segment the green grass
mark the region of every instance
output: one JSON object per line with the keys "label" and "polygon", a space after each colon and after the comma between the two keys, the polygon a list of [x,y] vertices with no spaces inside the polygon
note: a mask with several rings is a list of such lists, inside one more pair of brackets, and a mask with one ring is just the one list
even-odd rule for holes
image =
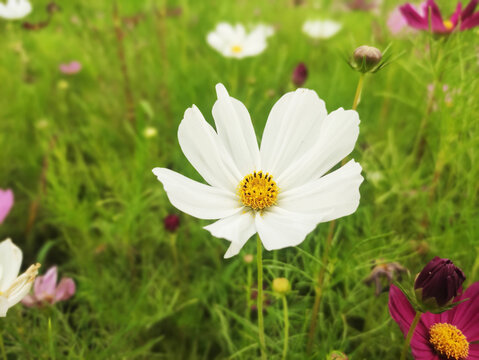
{"label": "green grass", "polygon": [[[289,1],[197,1],[180,1],[167,7],[181,6],[183,14],[164,18],[153,10],[165,7],[161,1],[118,1],[120,16],[143,15],[135,26],[122,23],[126,70],[131,84],[132,104],[124,99],[125,79],[121,70],[112,4],[108,1],[61,2],[62,11],[55,15],[50,25],[39,31],[24,31],[20,22],[0,22],[0,188],[14,188],[17,203],[0,229],[0,239],[11,237],[24,251],[24,268],[35,261],[43,263],[41,272],[58,263],[62,275],[74,277],[79,289],[73,299],[50,308],[30,309],[17,305],[0,324],[9,359],[257,359],[258,351],[256,318],[248,313],[247,288],[249,271],[255,279],[256,267],[243,261],[243,255],[256,252],[252,238],[239,255],[230,260],[222,259],[229,242],[211,237],[202,227],[209,223],[181,214],[181,226],[173,237],[163,229],[163,217],[176,212],[150,170],[156,166],[169,167],[194,179],[202,180],[182,154],[175,133],[186,108],[195,103],[210,122],[216,82],[224,83],[231,95],[241,100],[250,111],[257,134],[261,135],[269,110],[282,94],[293,89],[289,79],[296,62],[305,61],[311,73],[304,87],[315,89],[330,111],[342,106],[350,109],[359,75],[351,70],[342,59],[359,45],[368,44],[384,49],[391,42],[393,55],[403,54],[378,74],[367,76],[359,109],[361,133],[353,157],[363,165],[365,181],[361,187],[361,203],[355,214],[339,220],[327,266],[317,333],[310,359],[323,359],[334,349],[345,351],[352,359],[398,359],[403,336],[387,312],[387,292],[375,298],[373,289],[363,284],[374,260],[398,261],[409,268],[413,277],[435,255],[450,258],[467,273],[467,285],[479,279],[478,251],[479,129],[477,30],[454,34],[447,38],[432,37],[425,33],[399,38],[392,37],[385,26],[388,11],[400,1],[382,6],[380,17],[369,13],[336,11],[329,0],[294,8]],[[288,277],[294,290],[288,297],[290,320],[290,359],[304,359],[315,286],[329,225],[321,224],[299,247],[264,253],[267,297],[272,301],[264,315],[269,359],[280,359],[282,348],[283,315],[281,301],[272,295],[270,284],[275,277]],[[264,54],[239,61],[223,58],[206,44],[205,35],[221,20],[276,24],[277,30]],[[314,43],[300,31],[304,19],[328,16],[343,21],[344,29],[332,39]],[[70,78],[58,72],[58,63],[77,59],[83,64],[83,71]],[[44,21],[46,1],[35,1],[30,22]],[[421,159],[416,155],[422,124],[425,143]],[[148,125],[158,129],[158,137],[146,138],[142,133]],[[428,110],[427,85],[438,83]],[[27,225],[33,203],[39,206],[32,226]],[[450,102],[441,89],[444,83],[454,92]],[[441,5],[447,14],[455,5],[443,0]],[[134,124],[128,120],[129,107],[133,109]],[[69,89],[62,90],[58,84],[67,80]],[[178,257],[172,256],[174,242]]]}

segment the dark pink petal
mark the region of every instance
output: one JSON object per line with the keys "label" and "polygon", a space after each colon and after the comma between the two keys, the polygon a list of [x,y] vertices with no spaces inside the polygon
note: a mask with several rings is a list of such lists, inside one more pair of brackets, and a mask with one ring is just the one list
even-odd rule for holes
{"label": "dark pink petal", "polygon": [[411,4],[408,3],[400,7],[399,9],[405,20],[411,27],[422,30],[428,30],[429,26],[428,24],[427,17],[425,18],[422,17]]}
{"label": "dark pink petal", "polygon": [[451,17],[450,20],[453,23],[454,27],[456,26],[461,16],[462,6],[462,4],[460,3],[457,4],[456,10]]}
{"label": "dark pink petal", "polygon": [[476,12],[476,13],[470,16],[465,20],[461,23],[461,27],[460,28],[461,30],[465,30],[473,28],[477,26],[479,26],[479,12]]}
{"label": "dark pink petal", "polygon": [[469,299],[458,305],[454,309],[455,313],[451,323],[458,327],[464,334],[470,342],[479,341],[479,282],[475,282],[462,294],[461,299]]}
{"label": "dark pink petal", "polygon": [[0,224],[2,224],[5,218],[6,218],[10,211],[14,203],[14,195],[11,189],[4,190],[0,189]]}
{"label": "dark pink petal", "polygon": [[439,360],[439,357],[436,356],[433,350],[428,341],[429,336],[429,332],[421,321],[416,328],[414,335],[411,341],[411,350],[415,360],[430,360],[435,359]]}
{"label": "dark pink petal", "polygon": [[428,0],[426,4],[427,8],[426,9],[426,19],[428,19],[428,25],[429,23],[429,16],[430,18],[432,30],[434,32],[448,32],[448,31],[444,25],[442,16],[439,8],[435,2],[434,0]]}
{"label": "dark pink petal", "polygon": [[479,360],[479,344],[470,344],[469,351],[469,355],[467,359],[470,360]]}
{"label": "dark pink petal", "polygon": [[34,296],[29,294],[30,295],[25,296],[21,301],[22,304],[28,307],[33,307],[37,305],[37,300]]}
{"label": "dark pink petal", "polygon": [[391,285],[389,293],[389,302],[388,304],[390,313],[392,317],[396,322],[399,326],[405,337],[415,316],[415,312],[406,297],[399,288],[394,285]]}
{"label": "dark pink petal", "polygon": [[70,278],[62,278],[56,290],[56,292],[54,298],[54,302],[62,301],[66,300],[70,298],[75,294],[76,290],[75,282]]}
{"label": "dark pink petal", "polygon": [[40,276],[35,280],[34,287],[34,294],[38,299],[42,299],[46,297],[52,297],[55,291],[57,280],[57,267],[55,266],[49,269],[44,276]]}
{"label": "dark pink petal", "polygon": [[479,0],[471,0],[464,10],[463,11],[461,15],[462,22],[463,22],[474,13],[474,11],[479,2]]}
{"label": "dark pink petal", "polygon": [[[406,336],[415,315],[415,312],[404,294],[395,285],[391,285],[389,296],[389,309],[392,317],[398,324],[405,337]],[[428,330],[424,325],[421,319],[415,330],[411,343],[411,349],[416,360],[425,360],[436,359],[428,343]],[[424,313],[421,318],[424,316]]]}

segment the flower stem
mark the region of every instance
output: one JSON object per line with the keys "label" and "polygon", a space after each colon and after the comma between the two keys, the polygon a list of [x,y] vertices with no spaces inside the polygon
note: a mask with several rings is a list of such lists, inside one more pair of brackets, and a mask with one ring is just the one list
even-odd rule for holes
{"label": "flower stem", "polygon": [[258,273],[257,298],[258,324],[259,340],[261,351],[261,360],[267,360],[264,329],[263,306],[263,275],[262,252],[262,243],[260,238],[258,234],[257,239],[257,269]]}
{"label": "flower stem", "polygon": [[55,349],[53,337],[53,333],[51,317],[49,317],[48,320],[48,331],[49,345],[50,355],[50,359],[55,360],[56,356],[55,355]]}
{"label": "flower stem", "polygon": [[365,74],[361,72],[357,86],[355,95],[352,107],[352,110],[356,110],[358,105],[360,101],[362,91],[364,83],[364,80]]}
{"label": "flower stem", "polygon": [[3,332],[0,332],[0,348],[3,360],[7,360],[7,357],[4,345],[3,336]]}
{"label": "flower stem", "polygon": [[247,264],[247,273],[246,294],[246,318],[250,320],[252,302],[251,297],[251,290],[253,281],[252,280],[252,264]]}
{"label": "flower stem", "polygon": [[[315,290],[315,299],[313,307],[310,327],[308,335],[307,350],[308,355],[311,351],[313,342],[317,324],[317,320],[320,307],[325,276],[330,250],[332,243],[336,222],[335,220],[330,222],[322,263],[322,266],[318,276],[318,281]],[[363,89],[365,74],[361,72],[358,82],[352,107],[352,110],[356,110],[361,98],[361,94]],[[341,161],[343,166],[346,162],[346,158]]]}
{"label": "flower stem", "polygon": [[285,295],[283,295],[282,298],[283,305],[284,321],[284,341],[282,359],[285,360],[287,359],[288,348],[289,336],[289,322],[288,309],[287,300]]}
{"label": "flower stem", "polygon": [[410,326],[402,351],[400,360],[405,360],[406,358],[407,353],[410,346],[411,341],[416,327],[419,322],[422,313],[418,311],[415,315],[414,319]]}

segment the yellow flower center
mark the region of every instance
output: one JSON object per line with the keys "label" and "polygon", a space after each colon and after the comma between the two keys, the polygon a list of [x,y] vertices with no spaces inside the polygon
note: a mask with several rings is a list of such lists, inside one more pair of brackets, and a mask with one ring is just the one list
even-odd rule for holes
{"label": "yellow flower center", "polygon": [[243,49],[242,46],[238,45],[233,45],[231,49],[233,53],[237,54],[242,52]]}
{"label": "yellow flower center", "polygon": [[432,345],[437,353],[446,359],[451,360],[463,360],[467,359],[469,352],[469,343],[464,335],[456,326],[446,323],[436,323],[429,328],[429,341]]}
{"label": "yellow flower center", "polygon": [[255,210],[262,210],[275,204],[278,192],[279,189],[274,180],[272,180],[272,176],[267,173],[263,173],[262,171],[256,172],[256,171],[251,174],[246,175],[240,183],[238,187],[238,193],[243,204]]}
{"label": "yellow flower center", "polygon": [[453,29],[454,25],[452,22],[453,21],[448,20],[444,20],[443,23],[447,30],[449,30]]}

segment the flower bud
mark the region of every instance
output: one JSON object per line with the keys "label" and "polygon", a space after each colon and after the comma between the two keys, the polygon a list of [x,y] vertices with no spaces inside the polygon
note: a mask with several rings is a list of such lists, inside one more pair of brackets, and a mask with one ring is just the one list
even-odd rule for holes
{"label": "flower bud", "polygon": [[273,286],[272,284],[273,290],[274,292],[280,295],[284,295],[288,293],[289,292],[291,288],[288,279],[284,278],[277,278],[273,280]]}
{"label": "flower bud", "polygon": [[369,72],[375,69],[380,63],[382,59],[382,54],[380,50],[374,47],[364,45],[359,47],[354,51],[353,56],[355,66],[357,70],[364,73]]}
{"label": "flower bud", "polygon": [[328,355],[327,360],[348,360],[348,359],[347,355],[342,352],[338,351],[333,351]]}
{"label": "flower bud", "polygon": [[417,300],[430,307],[443,307],[451,303],[458,294],[465,279],[465,276],[461,269],[455,266],[451,260],[434,257],[423,269],[416,278],[414,286]]}
{"label": "flower bud", "polygon": [[254,261],[254,256],[251,254],[248,254],[244,255],[243,259],[245,263],[250,264]]}
{"label": "flower bud", "polygon": [[164,226],[167,231],[174,232],[176,231],[180,223],[180,219],[178,215],[174,214],[170,214],[164,218]]}
{"label": "flower bud", "polygon": [[299,63],[295,68],[292,75],[292,80],[293,84],[297,87],[301,87],[305,82],[307,80],[308,74],[308,70],[305,64],[303,63]]}

